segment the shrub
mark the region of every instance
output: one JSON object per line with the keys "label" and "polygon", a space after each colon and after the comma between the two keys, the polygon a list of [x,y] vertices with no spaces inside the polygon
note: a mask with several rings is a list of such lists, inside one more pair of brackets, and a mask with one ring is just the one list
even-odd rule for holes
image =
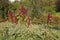
{"label": "shrub", "polygon": [[2,32],[0,32],[2,36],[0,36],[1,38],[0,39],[3,40],[57,40],[58,38],[58,36],[54,33],[56,32],[52,30],[51,32],[50,27],[49,29],[47,25],[34,25],[36,24],[32,25],[31,23],[30,27],[28,27],[24,25],[17,24],[16,26],[16,24],[12,24],[8,22],[5,23],[0,23],[1,28],[0,31]]}

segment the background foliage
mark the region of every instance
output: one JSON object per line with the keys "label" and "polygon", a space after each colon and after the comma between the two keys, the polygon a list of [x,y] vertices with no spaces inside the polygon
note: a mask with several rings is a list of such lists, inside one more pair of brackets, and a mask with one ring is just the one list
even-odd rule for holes
{"label": "background foliage", "polygon": [[[59,2],[55,0],[26,0],[24,1],[23,0],[19,2],[19,1],[16,1],[12,3],[9,2],[9,0],[0,0],[0,10],[1,12],[0,13],[1,15],[3,15],[3,16],[1,16],[2,18],[6,17],[8,11],[8,9],[12,9],[13,10],[13,13],[19,14],[17,13],[19,9],[21,9],[21,6],[24,5],[27,11],[27,14],[32,17],[33,20],[34,17],[40,16],[41,14],[43,14],[43,13],[48,13],[49,12],[55,13],[56,12],[56,2],[58,2],[57,5],[60,5],[58,4]],[[3,17],[3,16],[5,16]],[[32,16],[33,16],[33,17]]]}

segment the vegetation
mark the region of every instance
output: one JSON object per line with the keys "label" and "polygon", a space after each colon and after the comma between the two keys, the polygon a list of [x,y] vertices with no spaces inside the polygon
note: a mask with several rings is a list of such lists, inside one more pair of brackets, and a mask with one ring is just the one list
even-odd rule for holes
{"label": "vegetation", "polygon": [[60,40],[60,34],[59,36],[60,32],[59,33],[60,29],[60,9],[59,6],[60,8],[59,4],[59,0],[23,0],[19,1],[17,0],[14,2],[9,2],[9,0],[0,0],[0,40]]}
{"label": "vegetation", "polygon": [[1,33],[0,38],[1,36],[0,40],[59,40],[59,38],[57,34],[56,35],[56,31],[54,31],[54,30],[49,28],[47,25],[48,24],[36,25],[34,24],[33,26],[32,23],[29,27],[25,25],[18,24],[16,25],[17,24],[12,24],[8,22],[4,22],[6,23],[1,23],[0,26],[0,35]]}

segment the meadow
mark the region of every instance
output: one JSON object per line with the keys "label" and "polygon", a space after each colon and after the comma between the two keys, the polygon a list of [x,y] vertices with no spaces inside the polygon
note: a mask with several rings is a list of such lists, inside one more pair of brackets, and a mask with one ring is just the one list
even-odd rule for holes
{"label": "meadow", "polygon": [[[51,22],[51,24],[50,23],[49,24],[47,24],[47,16],[45,15],[45,16],[41,16],[41,19],[38,18],[37,16],[37,19],[35,19],[31,22],[31,24],[28,26],[27,22],[24,24],[19,23],[19,21],[18,21],[18,24],[10,22],[9,21],[2,22],[0,23],[0,40],[60,40],[60,25],[59,24],[60,24],[60,22],[55,21]],[[51,19],[54,20],[55,18],[56,20],[59,19],[59,15],[57,14],[58,16],[55,15],[53,15],[54,16],[54,19]],[[37,23],[36,21],[38,21]],[[55,22],[54,24],[53,22]],[[60,21],[60,20],[57,20]],[[56,18],[58,18],[56,19]],[[58,23],[58,24],[57,24]]]}

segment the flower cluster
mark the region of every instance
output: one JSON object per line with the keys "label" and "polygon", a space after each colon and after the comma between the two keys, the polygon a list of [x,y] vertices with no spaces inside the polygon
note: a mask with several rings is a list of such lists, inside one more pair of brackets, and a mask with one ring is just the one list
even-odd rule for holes
{"label": "flower cluster", "polygon": [[51,13],[48,13],[48,24],[50,22],[52,17]]}
{"label": "flower cluster", "polygon": [[27,19],[28,27],[30,24],[30,17],[28,17]]}
{"label": "flower cluster", "polygon": [[23,5],[21,8],[22,15],[23,14],[25,17],[26,13],[27,13],[25,8],[24,7]]}
{"label": "flower cluster", "polygon": [[12,16],[12,11],[10,9],[8,12],[8,17],[9,21],[13,22],[11,21],[13,21]]}
{"label": "flower cluster", "polygon": [[[23,16],[22,23],[24,23],[24,19],[26,18],[27,13],[25,8],[24,7],[23,5],[21,8],[21,11]],[[30,24],[30,17],[28,17],[27,19],[28,27]]]}
{"label": "flower cluster", "polygon": [[[24,6],[21,7],[21,13],[22,11],[21,15],[22,13],[22,24],[24,24],[24,23],[25,18],[29,27],[30,24],[30,17],[28,16],[27,15],[26,8],[25,10]],[[9,21],[10,21],[17,24],[18,22],[18,21],[17,17],[20,16],[21,16],[20,13],[16,16],[15,13],[13,17],[12,13],[13,14],[11,10],[8,11],[8,15]],[[27,17],[27,20],[26,18]]]}
{"label": "flower cluster", "polygon": [[16,16],[14,15],[13,19],[14,23],[18,24],[16,23],[18,23],[18,20]]}

